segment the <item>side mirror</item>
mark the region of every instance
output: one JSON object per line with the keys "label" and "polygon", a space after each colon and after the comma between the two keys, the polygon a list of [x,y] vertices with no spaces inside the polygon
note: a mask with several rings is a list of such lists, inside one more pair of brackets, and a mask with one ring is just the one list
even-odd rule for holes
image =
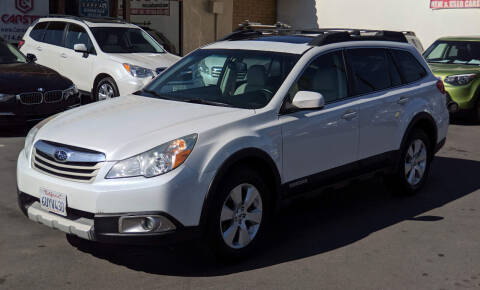
{"label": "side mirror", "polygon": [[325,105],[325,100],[322,94],[318,93],[319,92],[305,91],[301,91],[297,92],[293,99],[292,104],[295,107],[299,109],[320,109],[324,107]]}
{"label": "side mirror", "polygon": [[30,53],[29,52],[26,56],[27,61],[29,62],[33,62],[37,61],[37,59],[35,55]]}
{"label": "side mirror", "polygon": [[79,44],[74,44],[74,51],[77,52],[84,53],[88,53],[88,50],[85,44],[81,43],[77,43]]}

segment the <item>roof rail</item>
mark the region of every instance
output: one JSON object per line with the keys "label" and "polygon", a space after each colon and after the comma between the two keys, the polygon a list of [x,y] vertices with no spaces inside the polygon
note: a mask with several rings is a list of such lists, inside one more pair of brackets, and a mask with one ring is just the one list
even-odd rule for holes
{"label": "roof rail", "polygon": [[326,31],[322,34],[314,38],[309,44],[313,46],[318,46],[341,42],[354,41],[388,41],[397,42],[408,43],[408,41],[403,33],[404,32],[388,31],[385,30],[381,31],[370,30],[368,31],[365,30],[341,31],[329,30],[331,31]]}
{"label": "roof rail", "polygon": [[83,17],[71,15],[57,14],[50,14],[48,15],[40,18],[63,18],[75,20],[83,22],[89,21],[90,22],[94,22],[88,20],[97,20],[97,22],[101,22],[101,20],[107,20],[111,22],[120,23],[128,23],[123,20],[123,19],[112,17]]}

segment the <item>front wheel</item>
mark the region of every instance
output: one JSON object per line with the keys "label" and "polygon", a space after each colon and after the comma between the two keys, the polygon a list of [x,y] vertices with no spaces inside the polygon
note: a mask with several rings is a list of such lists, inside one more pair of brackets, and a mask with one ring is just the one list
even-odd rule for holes
{"label": "front wheel", "polygon": [[214,198],[209,211],[208,228],[208,242],[211,249],[219,256],[228,260],[245,258],[255,249],[263,237],[270,212],[270,194],[267,186],[258,173],[247,168],[243,168],[234,171],[226,177],[214,194]]}
{"label": "front wheel", "polygon": [[388,180],[393,189],[398,193],[409,195],[417,193],[424,185],[428,177],[430,171],[430,167],[433,155],[431,143],[429,138],[423,130],[416,130],[408,137],[407,141],[401,150],[399,163],[396,171],[393,175],[388,177]]}
{"label": "front wheel", "polygon": [[99,81],[95,89],[95,99],[96,101],[100,101],[109,99],[120,96],[119,95],[119,91],[114,80],[110,77],[105,77]]}

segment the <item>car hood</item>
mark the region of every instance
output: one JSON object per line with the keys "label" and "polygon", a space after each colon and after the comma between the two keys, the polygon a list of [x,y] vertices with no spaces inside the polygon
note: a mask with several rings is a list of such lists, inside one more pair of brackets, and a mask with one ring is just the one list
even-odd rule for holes
{"label": "car hood", "polygon": [[429,65],[431,69],[435,76],[439,77],[443,80],[446,77],[451,75],[470,74],[479,74],[480,72],[480,66],[472,65],[467,65],[449,64],[445,64],[429,63]]}
{"label": "car hood", "polygon": [[121,63],[127,63],[147,68],[154,70],[158,68],[166,68],[170,66],[176,62],[180,59],[180,57],[173,55],[169,53],[127,53],[123,54],[110,54],[110,58],[115,61]]}
{"label": "car hood", "polygon": [[37,92],[39,88],[43,88],[45,91],[56,90],[64,90],[73,85],[73,83],[68,79],[62,76],[55,71],[51,69],[35,63],[17,63],[15,64],[0,64],[0,93],[9,94],[17,94],[27,92]]}
{"label": "car hood", "polygon": [[195,133],[200,134],[204,131],[242,117],[246,117],[254,114],[254,110],[249,110],[188,103],[164,100],[132,95],[121,97],[99,102],[68,111],[59,115],[50,121],[39,130],[36,140],[44,140],[99,151],[105,153],[108,161],[121,160],[149,150],[166,142]]}

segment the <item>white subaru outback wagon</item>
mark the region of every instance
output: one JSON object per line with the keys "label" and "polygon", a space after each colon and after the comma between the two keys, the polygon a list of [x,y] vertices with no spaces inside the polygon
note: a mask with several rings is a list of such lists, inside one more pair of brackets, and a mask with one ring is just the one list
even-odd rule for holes
{"label": "white subaru outback wagon", "polygon": [[115,18],[84,18],[72,16],[43,17],[29,27],[19,44],[21,52],[35,55],[38,63],[53,69],[72,80],[83,95],[91,95],[94,100],[103,100],[136,92],[147,84],[162,71],[177,61],[180,58],[169,53],[146,32],[137,26]]}
{"label": "white subaru outback wagon", "polygon": [[[407,43],[402,33],[380,32],[373,36],[364,36],[349,32],[321,30],[307,33],[295,31],[278,33],[246,30],[234,33],[223,40],[196,50],[168,69],[140,92],[62,113],[40,123],[30,131],[18,159],[17,175],[19,205],[29,219],[84,239],[112,243],[172,242],[202,236],[219,255],[231,258],[246,257],[263,238],[271,217],[282,201],[293,196],[374,172],[383,172],[404,194],[414,194],[426,183],[433,157],[445,142],[449,120],[443,83],[435,78],[417,50]],[[205,61],[223,69],[213,78],[206,76]]]}

